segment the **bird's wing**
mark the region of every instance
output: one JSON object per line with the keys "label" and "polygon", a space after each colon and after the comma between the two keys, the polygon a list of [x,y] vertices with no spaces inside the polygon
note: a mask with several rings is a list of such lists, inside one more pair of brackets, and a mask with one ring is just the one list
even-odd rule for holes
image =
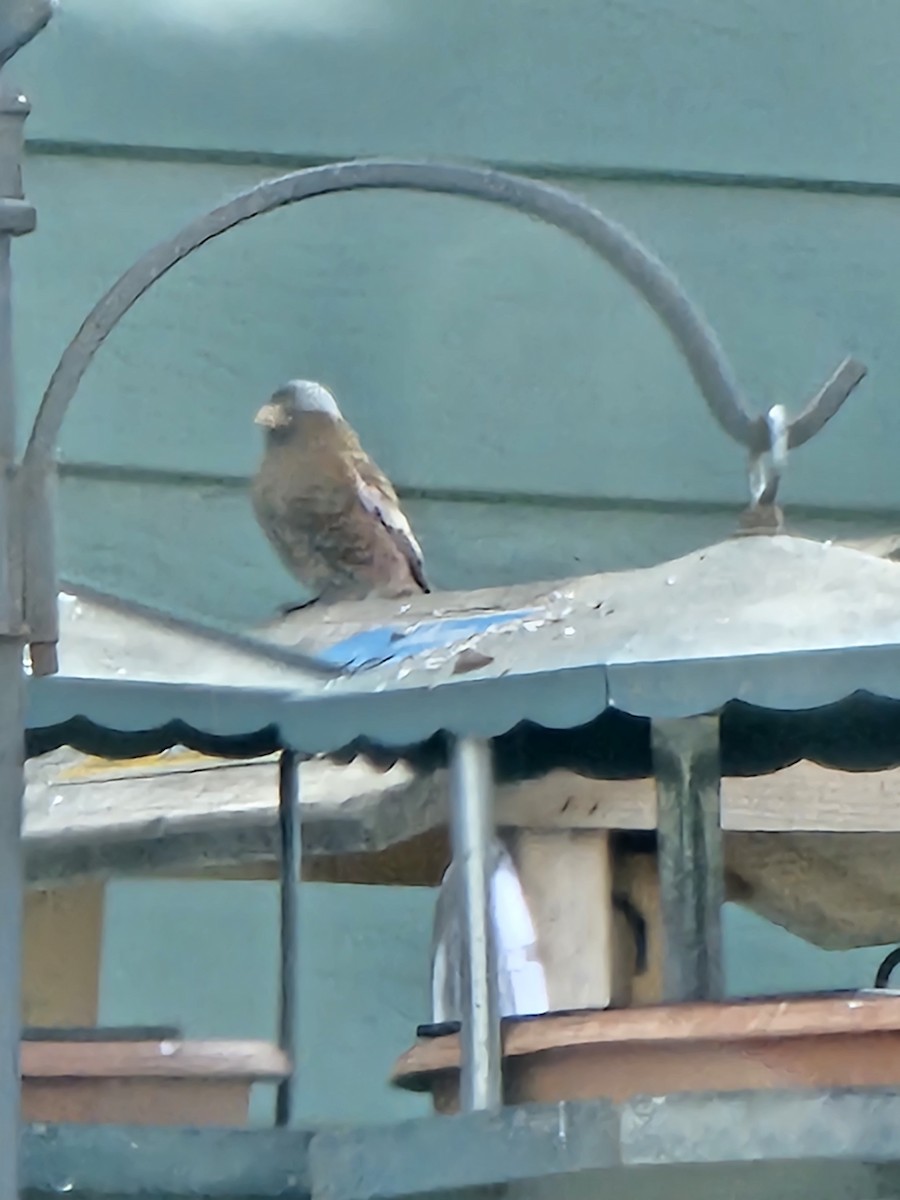
{"label": "bird's wing", "polygon": [[358,495],[363,506],[383,524],[403,554],[409,564],[412,575],[424,592],[431,592],[424,571],[424,558],[422,550],[402,509],[395,491],[389,480],[371,459],[361,451],[352,453],[352,458]]}

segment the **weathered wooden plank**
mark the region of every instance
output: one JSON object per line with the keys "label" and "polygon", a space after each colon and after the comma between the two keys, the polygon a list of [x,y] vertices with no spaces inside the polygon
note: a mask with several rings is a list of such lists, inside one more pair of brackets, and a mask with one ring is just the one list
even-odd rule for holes
{"label": "weathered wooden plank", "polygon": [[[28,764],[29,780],[24,831],[29,877],[34,884],[62,877],[100,877],[121,872],[144,873],[181,867],[198,869],[261,861],[274,864],[278,857],[276,763],[272,758],[251,762],[207,760],[185,749],[157,758],[114,764],[91,760],[64,749]],[[443,776],[416,776],[401,764],[382,774],[359,760],[343,768],[318,760],[304,768],[304,839],[309,855],[362,850],[374,851],[432,827],[443,819],[446,787]]]}
{"label": "weathered wooden plank", "polygon": [[[896,863],[900,850],[892,791],[900,782],[900,773],[840,775],[803,762],[770,778],[723,781],[727,895],[820,946],[832,948],[882,944],[900,937]],[[32,781],[26,797],[25,841],[27,872],[32,886],[125,875],[275,879],[278,849],[274,762],[194,769],[182,761],[181,770],[160,778],[131,777],[65,784]],[[445,832],[445,781],[442,775],[415,778],[402,766],[381,775],[358,762],[350,769],[319,762],[308,764],[304,796],[305,880],[436,887],[450,857]],[[544,779],[498,788],[498,822],[507,829],[653,829],[656,799],[650,782],[593,781],[557,771]],[[649,999],[656,988],[655,972],[641,986]],[[638,891],[647,900],[646,879]]]}
{"label": "weathered wooden plank", "polygon": [[[243,478],[255,469],[260,449],[249,422],[255,405],[276,383],[300,373],[332,384],[367,447],[400,486],[429,493],[558,496],[570,502],[745,503],[744,455],[718,431],[657,321],[603,265],[560,233],[487,205],[395,193],[344,196],[277,213],[238,231],[186,261],[143,299],[98,355],[64,427],[61,444],[65,459]],[[900,375],[900,353],[891,324],[900,267],[893,199],[580,181],[574,187],[631,227],[667,260],[714,322],[754,403],[800,405],[846,351],[854,351],[871,371],[833,427],[792,458],[785,489],[786,503],[898,509],[891,446],[900,436],[900,420],[891,381]],[[28,165],[28,190],[41,215],[42,237],[29,240],[17,262],[19,354],[26,406],[34,407],[56,357],[102,290],[137,254],[192,214],[262,177],[261,169],[36,157]],[[426,553],[479,557],[477,529],[465,544],[451,523],[430,532]],[[517,529],[526,546],[535,542],[527,518]]]}
{"label": "weathered wooden plank", "polygon": [[[512,20],[509,10],[466,0],[445,7],[408,0],[361,0],[301,5],[265,0],[251,10],[238,0],[220,0],[214,8],[198,0],[139,0],[125,7],[102,0],[83,0],[62,10],[51,29],[17,59],[16,74],[36,102],[30,136],[74,141],[272,152],[311,156],[385,153],[482,158],[554,165],[771,173],[844,179],[898,180],[892,147],[897,114],[893,67],[900,41],[900,16],[889,0],[849,6],[840,0],[821,0],[813,7],[801,0],[629,0],[629,4],[599,5],[590,0],[519,0]],[[251,77],[252,89],[234,85]]]}
{"label": "weathered wooden plank", "polygon": [[[735,831],[832,832],[900,831],[900,819],[895,798],[900,791],[900,769],[877,772],[843,773],[804,761],[769,775],[742,779],[726,778],[722,785],[722,828]],[[523,824],[551,824],[572,827],[652,828],[655,823],[655,800],[652,780],[595,781],[560,770],[543,779],[516,784],[515,792],[501,792],[501,819]]]}
{"label": "weathered wooden plank", "polygon": [[[49,882],[77,863],[78,847],[83,847],[84,863],[71,875],[218,867],[276,861],[277,802],[274,761],[213,763],[197,769],[198,755],[183,751],[179,768],[154,774],[154,760],[139,760],[66,779],[63,764],[75,753],[62,751],[31,764],[24,830],[32,883]],[[303,812],[305,851],[310,858],[377,852],[441,826],[446,820],[446,780],[443,772],[419,776],[400,764],[382,774],[359,760],[344,768],[320,760],[304,766]],[[738,831],[862,833],[868,831],[900,833],[892,796],[900,784],[900,771],[846,775],[803,762],[771,776],[723,782],[723,828]],[[559,829],[654,829],[655,801],[652,781],[596,781],[558,770],[542,779],[499,787],[496,819],[504,827]]]}
{"label": "weathered wooden plank", "polygon": [[[74,752],[63,750],[30,763],[24,833],[32,885],[66,877],[193,869],[202,870],[268,864],[271,870],[277,857],[277,803],[274,761],[236,762],[205,761],[191,752],[179,751],[164,773],[158,760],[132,760],[124,765],[95,763],[95,775]],[[345,767],[318,760],[304,766],[303,811],[305,852],[311,858],[374,853],[441,827],[446,819],[446,779],[443,772],[419,776],[401,764],[382,774],[359,760]],[[723,780],[723,828],[737,832],[900,833],[893,795],[900,786],[900,770],[847,775],[804,762],[767,777]],[[654,829],[656,801],[652,781],[600,781],[557,770],[544,778],[499,787],[496,818],[501,827],[568,830]],[[68,777],[66,764],[75,760],[74,777]]]}
{"label": "weathered wooden plank", "polygon": [[263,1041],[223,1041],[123,1042],[25,1042],[22,1052],[22,1069],[25,1076],[38,1079],[93,1078],[246,1079],[272,1081],[282,1078],[289,1069],[288,1058],[276,1047]]}
{"label": "weathered wooden plank", "polygon": [[[763,998],[737,1002],[672,1003],[645,1008],[624,1008],[599,1015],[588,1011],[549,1015],[508,1025],[504,1039],[504,1055],[508,1060],[560,1048],[590,1047],[624,1042],[654,1044],[744,1041],[749,1042],[795,1037],[856,1036],[900,1032],[900,1011],[892,995],[863,993],[840,999],[832,996]],[[403,1054],[395,1067],[394,1078],[459,1069],[460,1049],[458,1034],[435,1039],[423,1038]]]}

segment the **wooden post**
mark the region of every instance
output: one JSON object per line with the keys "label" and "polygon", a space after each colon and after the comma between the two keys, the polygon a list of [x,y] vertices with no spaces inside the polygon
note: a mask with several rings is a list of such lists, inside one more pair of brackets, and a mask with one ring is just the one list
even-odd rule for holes
{"label": "wooden post", "polygon": [[94,1025],[97,1019],[104,911],[104,884],[97,882],[88,882],[73,886],[25,893],[23,946],[22,1021],[30,1025]]}
{"label": "wooden post", "polygon": [[504,832],[536,930],[540,957],[545,973],[551,1011],[585,1008],[603,1008],[628,1001],[631,970],[622,956],[621,929],[613,914],[613,868],[608,830],[517,829]]}

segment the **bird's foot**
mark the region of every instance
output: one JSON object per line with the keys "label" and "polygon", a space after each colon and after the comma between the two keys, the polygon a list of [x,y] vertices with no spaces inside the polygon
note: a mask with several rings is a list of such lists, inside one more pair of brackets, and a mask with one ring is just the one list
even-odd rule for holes
{"label": "bird's foot", "polygon": [[316,596],[307,601],[299,603],[292,603],[279,606],[278,612],[282,617],[287,616],[295,612],[304,610],[319,602],[320,597]]}

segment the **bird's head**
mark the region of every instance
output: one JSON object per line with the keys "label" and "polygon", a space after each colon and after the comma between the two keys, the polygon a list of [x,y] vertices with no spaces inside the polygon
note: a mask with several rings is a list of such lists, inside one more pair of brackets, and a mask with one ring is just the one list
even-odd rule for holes
{"label": "bird's head", "polygon": [[254,423],[260,426],[271,436],[278,438],[288,436],[295,431],[303,415],[317,414],[329,417],[336,422],[343,419],[335,397],[325,386],[314,381],[292,380],[277,389],[256,414]]}

